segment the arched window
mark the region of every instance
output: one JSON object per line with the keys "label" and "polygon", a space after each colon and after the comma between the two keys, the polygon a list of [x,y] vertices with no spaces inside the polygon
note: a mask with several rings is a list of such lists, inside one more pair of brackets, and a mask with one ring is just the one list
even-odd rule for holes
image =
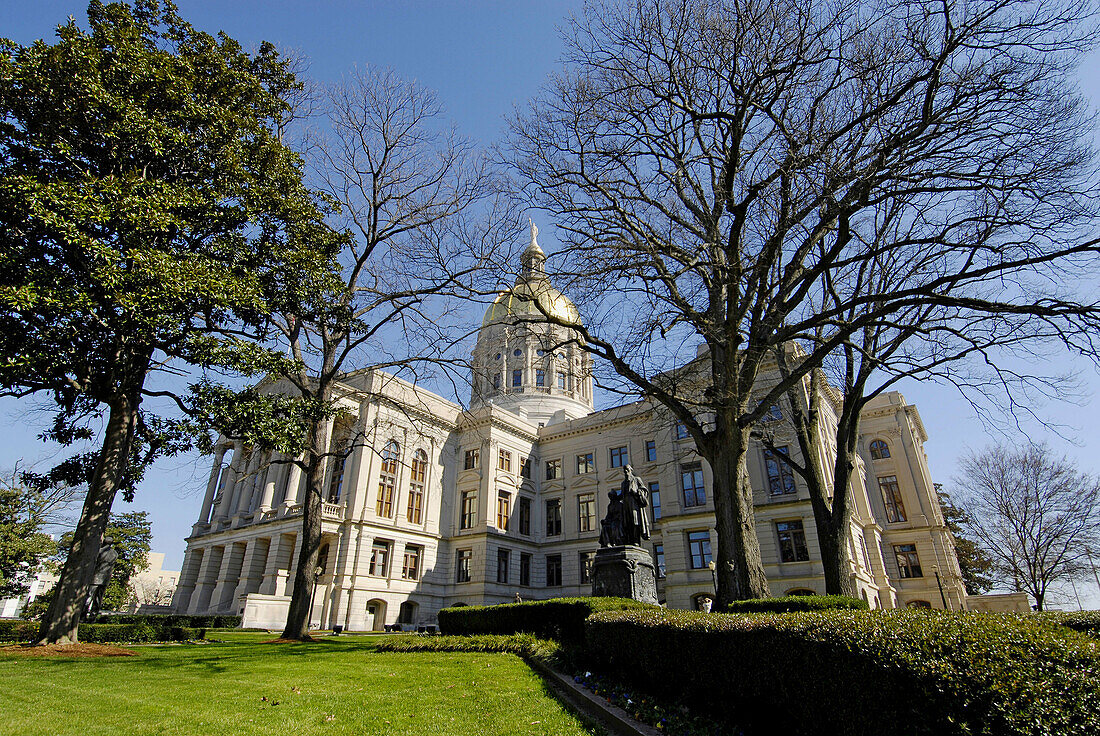
{"label": "arched window", "polygon": [[884,440],[875,440],[871,442],[869,447],[871,455],[873,459],[883,459],[891,457],[889,446]]}
{"label": "arched window", "polygon": [[407,509],[407,520],[411,523],[417,524],[421,523],[424,492],[427,472],[428,458],[426,453],[422,449],[418,449],[415,453],[411,463],[410,484]]}
{"label": "arched window", "polygon": [[396,482],[396,478],[400,448],[396,441],[392,440],[383,448],[379,485],[379,489],[376,509],[378,516],[392,518]]}
{"label": "arched window", "polygon": [[910,608],[925,609],[931,609],[932,607],[929,601],[923,600],[914,600],[907,602],[906,606]]}
{"label": "arched window", "polygon": [[410,601],[405,601],[400,604],[397,623],[402,624],[410,625],[415,623],[417,609],[419,605]]}

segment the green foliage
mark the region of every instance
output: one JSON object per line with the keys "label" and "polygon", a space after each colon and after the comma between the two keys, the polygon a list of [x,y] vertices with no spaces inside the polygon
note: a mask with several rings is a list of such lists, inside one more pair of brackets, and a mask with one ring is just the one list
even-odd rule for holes
{"label": "green foliage", "polygon": [[232,615],[139,614],[102,614],[96,619],[95,624],[146,624],[155,627],[215,628],[239,628],[241,624],[241,617]]}
{"label": "green foliage", "polygon": [[587,597],[583,598],[564,598],[490,606],[470,606],[445,608],[437,615],[442,634],[498,634],[531,633],[538,637],[568,642],[578,642],[584,639],[584,620],[594,612],[640,609],[651,609],[656,607],[629,599],[604,597]]}
{"label": "green foliage", "polygon": [[842,609],[861,610],[868,610],[869,606],[865,601],[847,596],[837,595],[827,596],[789,596],[777,598],[753,599],[731,602],[727,609],[729,613],[780,613]]}
{"label": "green foliage", "polygon": [[[207,629],[172,625],[163,622],[139,623],[97,624],[80,624],[79,629],[79,638],[81,642],[96,643],[137,643],[196,640],[204,638]],[[38,626],[34,623],[22,621],[0,621],[0,641],[19,642],[29,642],[37,640]]]}
{"label": "green foliage", "polygon": [[1026,615],[896,611],[738,615],[656,610],[597,613],[586,622],[587,653],[611,674],[643,690],[682,699],[694,709],[728,723],[741,723],[762,733],[823,734],[865,734],[872,733],[1004,735],[1050,733],[1083,736],[1100,731],[1100,654],[1091,640],[1061,626]]}
{"label": "green foliage", "polygon": [[29,621],[40,621],[47,611],[53,598],[54,590],[51,588],[38,595],[28,604],[22,608],[19,615],[22,620]]}
{"label": "green foliage", "polygon": [[381,640],[377,645],[377,652],[501,652],[547,660],[556,654],[560,646],[556,641],[539,638],[531,634],[514,634],[508,635],[428,636],[397,636]]}
{"label": "green foliage", "polygon": [[0,487],[0,598],[21,596],[29,590],[29,582],[39,567],[56,547],[50,536],[41,531],[41,519],[35,516],[34,495],[27,489],[13,485],[12,487]]}
{"label": "green foliage", "polygon": [[1037,619],[1056,623],[1094,638],[1100,638],[1100,611],[1049,612],[1031,614]]}
{"label": "green foliage", "polygon": [[[129,585],[131,577],[147,568],[147,555],[151,548],[152,530],[147,511],[112,514],[104,535],[113,539],[118,557],[113,568],[110,581],[104,593],[102,604],[103,610],[116,610],[124,606],[131,596]],[[72,543],[72,532],[65,532],[57,544],[57,556],[62,561],[67,556]]]}

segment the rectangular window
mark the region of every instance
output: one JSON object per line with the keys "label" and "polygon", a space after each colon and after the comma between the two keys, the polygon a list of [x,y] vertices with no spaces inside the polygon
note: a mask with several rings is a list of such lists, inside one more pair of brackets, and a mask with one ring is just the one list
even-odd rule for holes
{"label": "rectangular window", "polygon": [[592,574],[595,557],[595,552],[581,552],[579,555],[579,562],[580,584],[590,584],[592,581]]}
{"label": "rectangular window", "polygon": [[662,514],[659,482],[653,481],[648,484],[650,496],[650,502],[652,509],[654,520],[659,520]]}
{"label": "rectangular window", "polygon": [[596,530],[596,503],[595,494],[583,494],[578,497],[578,527],[580,532],[586,532]]}
{"label": "rectangular window", "polygon": [[514,387],[522,387],[522,369],[516,369],[512,371],[512,381],[511,385]]}
{"label": "rectangular window", "polygon": [[480,452],[479,449],[473,449],[465,451],[465,456],[464,469],[474,469],[479,467],[479,456]]}
{"label": "rectangular window", "polygon": [[778,405],[774,404],[769,406],[767,413],[765,416],[765,420],[770,421],[779,421],[783,419],[782,409]]}
{"label": "rectangular window", "polygon": [[893,546],[901,578],[916,578],[923,577],[923,573],[917,553],[915,544],[903,544]]}
{"label": "rectangular window", "polygon": [[646,440],[645,445],[645,458],[647,462],[653,462],[657,460],[656,444],[655,440]]}
{"label": "rectangular window", "polygon": [[864,534],[859,534],[858,536],[865,567],[867,570],[871,570],[871,564],[869,556],[869,552]]}
{"label": "rectangular window", "polygon": [[419,580],[419,571],[421,552],[421,547],[407,546],[405,548],[402,569],[402,578],[408,580]]}
{"label": "rectangular window", "polygon": [[700,569],[707,568],[712,559],[711,554],[711,546],[709,532],[705,531],[698,531],[688,533],[689,559],[690,565],[692,569]]}
{"label": "rectangular window", "polygon": [[388,565],[390,550],[390,543],[377,541],[373,543],[369,572],[369,576],[386,577],[388,573]]}
{"label": "rectangular window", "polygon": [[675,425],[675,438],[679,440],[688,438],[689,434],[685,423],[681,421],[677,421]]}
{"label": "rectangular window", "polygon": [[809,557],[802,520],[797,520],[775,522],[779,544],[781,562],[809,561]]}
{"label": "rectangular window", "polygon": [[546,536],[553,536],[560,535],[562,531],[561,500],[559,499],[546,500]]}
{"label": "rectangular window", "polygon": [[498,469],[507,472],[511,472],[512,460],[512,455],[510,451],[500,449],[498,455]]}
{"label": "rectangular window", "polygon": [[562,559],[559,553],[554,555],[547,555],[546,560],[546,586],[551,587],[560,586],[562,583]]}
{"label": "rectangular window", "polygon": [[542,369],[536,369],[535,374],[535,385],[538,387],[545,387],[545,371]]}
{"label": "rectangular window", "polygon": [[461,493],[461,510],[460,529],[468,529],[473,528],[476,522],[477,506],[477,495],[475,491],[466,491]]}
{"label": "rectangular window", "polygon": [[393,514],[394,488],[394,477],[387,475],[382,475],[380,478],[379,491],[377,500],[376,511],[378,516],[388,518],[392,518]]}
{"label": "rectangular window", "polygon": [[562,372],[557,372],[557,385],[560,390],[566,390],[566,374]]}
{"label": "rectangular window", "polygon": [[665,558],[663,545],[655,545],[654,550],[657,577],[664,578],[666,574]]}
{"label": "rectangular window", "polygon": [[510,518],[510,503],[511,493],[498,490],[497,507],[497,528],[503,531],[507,531]]}
{"label": "rectangular window", "polygon": [[332,474],[327,501],[329,503],[336,503],[340,500],[347,456],[345,453],[344,455],[333,458],[332,470]]}
{"label": "rectangular window", "polygon": [[703,471],[700,462],[681,465],[681,478],[684,504],[684,508],[705,505],[706,499]]}
{"label": "rectangular window", "polygon": [[892,523],[897,522],[903,522],[907,520],[900,490],[896,476],[891,475],[877,478],[886,510],[887,521]]}
{"label": "rectangular window", "polygon": [[610,467],[615,468],[622,467],[629,464],[629,458],[628,447],[622,447],[610,448]]}
{"label": "rectangular window", "polygon": [[523,586],[530,586],[531,582],[530,578],[531,574],[531,555],[527,553],[520,553],[519,584]]}
{"label": "rectangular window", "polygon": [[423,498],[423,486],[418,484],[411,484],[409,492],[407,511],[407,520],[411,523],[418,524],[421,522]]}
{"label": "rectangular window", "polygon": [[583,454],[579,454],[576,456],[577,466],[576,474],[587,474],[595,471],[594,454],[590,452]]}
{"label": "rectangular window", "polygon": [[546,461],[546,480],[552,480],[562,478],[562,460],[560,459]]}
{"label": "rectangular window", "polygon": [[792,470],[786,462],[776,457],[777,454],[787,455],[789,451],[787,446],[776,447],[774,453],[768,450],[764,451],[770,495],[781,495],[797,493]]}
{"label": "rectangular window", "polygon": [[530,536],[531,532],[531,499],[526,497],[521,497],[519,500],[519,534],[526,536]]}
{"label": "rectangular window", "polygon": [[470,581],[472,550],[468,549],[457,550],[456,563],[456,582],[461,583],[465,583]]}
{"label": "rectangular window", "polygon": [[510,556],[510,551],[502,548],[497,551],[497,567],[496,582],[504,584],[508,583]]}
{"label": "rectangular window", "polygon": [[520,476],[527,479],[532,479],[532,459],[529,457],[520,457]]}

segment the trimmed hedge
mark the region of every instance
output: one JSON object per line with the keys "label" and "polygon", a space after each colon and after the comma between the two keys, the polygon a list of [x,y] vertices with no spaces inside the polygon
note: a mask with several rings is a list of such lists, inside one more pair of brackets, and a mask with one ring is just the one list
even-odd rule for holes
{"label": "trimmed hedge", "polygon": [[96,618],[94,624],[147,624],[155,628],[166,626],[172,626],[190,628],[237,628],[241,626],[242,617],[237,615],[197,615],[175,614],[102,614]]}
{"label": "trimmed hedge", "polygon": [[[95,624],[83,623],[79,626],[78,637],[81,642],[92,643],[136,643],[197,640],[205,637],[206,629],[189,627],[173,626],[165,624],[154,626],[144,623],[118,624]],[[34,642],[37,638],[39,624],[34,622],[12,621],[0,621],[0,641],[19,642]]]}
{"label": "trimmed hedge", "polygon": [[867,602],[853,597],[838,595],[828,595],[826,596],[789,596],[773,598],[742,600],[732,602],[728,605],[727,612],[732,613],[784,613],[808,611],[833,610],[870,610]]}
{"label": "trimmed hedge", "polygon": [[375,646],[375,650],[381,652],[494,652],[515,654],[520,656],[537,658],[545,660],[557,653],[559,646],[557,642],[545,639],[540,639],[530,634],[506,635],[430,636],[416,637],[394,637],[381,640]]}
{"label": "trimmed hedge", "polygon": [[724,723],[745,725],[751,732],[807,734],[958,734],[994,736],[1053,734],[1084,736],[1100,733],[1100,656],[1095,641],[1053,623],[1024,615],[926,611],[853,612],[735,615],[658,610],[595,613],[586,623],[587,653],[601,669],[643,691],[681,699],[695,712],[704,713]]}
{"label": "trimmed hedge", "polygon": [[1100,638],[1100,611],[1079,611],[1075,612],[1043,612],[1032,615],[1037,618],[1047,620],[1095,638]]}
{"label": "trimmed hedge", "polygon": [[584,620],[597,611],[650,610],[658,607],[629,599],[604,597],[577,597],[488,606],[469,606],[445,608],[439,612],[438,618],[441,634],[500,634],[531,633],[537,637],[577,643],[584,639]]}

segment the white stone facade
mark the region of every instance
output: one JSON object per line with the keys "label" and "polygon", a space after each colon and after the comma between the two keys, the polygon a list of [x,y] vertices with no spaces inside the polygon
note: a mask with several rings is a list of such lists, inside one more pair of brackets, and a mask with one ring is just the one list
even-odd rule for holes
{"label": "white stone facade", "polygon": [[[331,447],[353,446],[346,462],[329,461],[323,517],[323,571],[313,591],[312,624],[358,631],[432,623],[441,607],[590,594],[587,566],[596,548],[609,490],[619,486],[626,461],[655,493],[653,536],[649,543],[662,572],[658,595],[671,608],[706,606],[714,588],[708,557],[715,542],[711,473],[663,409],[646,401],[593,412],[591,362],[566,328],[520,321],[545,313],[576,320],[576,308],[550,285],[542,271],[542,253],[532,237],[520,279],[489,308],[474,353],[473,393],[470,410],[380,371],[363,370],[343,384],[343,418],[332,432]],[[874,607],[920,606],[964,608],[965,598],[950,536],[944,525],[921,443],[927,438],[915,408],[894,391],[874,399],[863,414],[860,466],[853,480],[854,510],[850,570],[862,596]],[[281,460],[226,442],[217,453],[199,517],[190,535],[174,603],[177,612],[242,612],[246,626],[281,627],[285,622],[297,556],[304,485],[301,470]],[[809,495],[802,482],[755,446],[750,455],[750,474],[756,493],[756,525],[772,594],[825,591]],[[829,426],[836,396],[827,396],[823,421]],[[829,451],[815,460],[832,468]],[[275,381],[265,388],[275,392],[289,389]]]}

